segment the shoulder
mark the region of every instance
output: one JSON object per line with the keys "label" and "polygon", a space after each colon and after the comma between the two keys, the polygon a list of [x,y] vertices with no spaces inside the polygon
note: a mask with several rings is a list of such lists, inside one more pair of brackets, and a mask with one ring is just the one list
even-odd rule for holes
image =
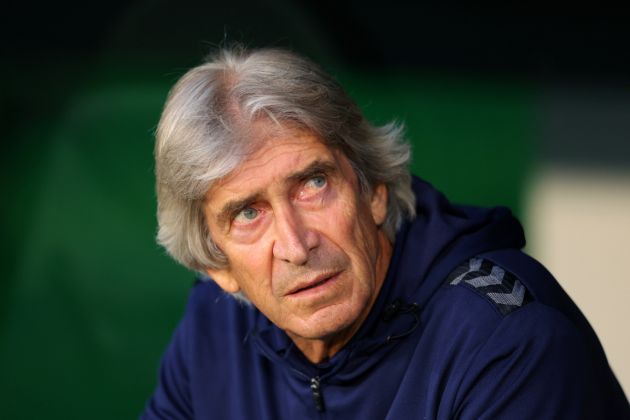
{"label": "shoulder", "polygon": [[483,417],[482,413],[495,413],[489,418],[501,418],[506,414],[499,407],[498,402],[513,410],[526,412],[534,406],[550,417],[552,413],[573,413],[566,418],[584,418],[584,413],[610,413],[627,412],[627,404],[611,371],[596,336],[579,311],[553,278],[539,263],[527,256],[515,254],[512,260],[501,254],[475,257],[464,261],[448,275],[432,303],[435,309],[450,319],[449,339],[466,343],[465,350],[468,354],[455,401],[461,412],[471,414],[470,418]]}
{"label": "shoulder", "polygon": [[480,257],[474,257],[464,262],[454,269],[446,279],[445,287],[464,287],[485,300],[494,309],[504,316],[509,314],[529,304],[533,299],[531,294],[518,277],[503,267],[487,259]]}
{"label": "shoulder", "polygon": [[462,262],[446,277],[441,287],[422,313],[426,330],[441,343],[453,346],[459,350],[452,357],[472,369],[476,366],[483,370],[484,366],[493,365],[497,359],[516,361],[522,367],[529,366],[533,369],[543,359],[559,365],[570,360],[562,355],[568,352],[582,360],[587,359],[589,354],[598,352],[590,343],[595,336],[580,328],[579,324],[556,307],[538,299],[535,292],[528,287],[529,282],[504,266],[483,257],[475,257]]}
{"label": "shoulder", "polygon": [[585,332],[570,311],[565,310],[565,303],[560,299],[553,299],[543,294],[541,299],[538,283],[557,283],[550,275],[533,279],[522,275],[521,271],[482,256],[468,259],[457,266],[445,279],[436,302],[440,307],[453,313],[452,317],[459,319],[469,328],[484,330],[486,340],[500,333],[502,341],[527,341],[532,339],[542,343],[546,337],[561,337],[569,335],[578,339]]}
{"label": "shoulder", "polygon": [[255,323],[259,313],[252,305],[238,300],[224,291],[212,280],[208,278],[198,279],[192,288],[189,297],[182,323],[185,329],[197,339],[219,339],[219,343],[231,339],[241,342]]}
{"label": "shoulder", "polygon": [[489,337],[501,323],[510,322],[516,314],[524,311],[526,316],[531,312],[528,308],[537,300],[522,280],[506,268],[483,257],[473,257],[460,263],[444,279],[441,286],[423,310],[423,315],[427,324],[436,329],[446,331],[452,337],[454,333],[462,333],[465,337],[478,345]]}
{"label": "shoulder", "polygon": [[[238,302],[231,296],[225,293],[211,280],[197,281],[191,290],[185,312],[176,329],[162,359],[158,385],[154,394],[148,403],[143,418],[193,418],[193,413],[204,412],[206,405],[215,408],[221,406],[226,381],[238,371],[238,367],[245,359],[246,348],[245,339],[255,317],[254,309]],[[230,363],[226,363],[225,354],[230,354]]]}

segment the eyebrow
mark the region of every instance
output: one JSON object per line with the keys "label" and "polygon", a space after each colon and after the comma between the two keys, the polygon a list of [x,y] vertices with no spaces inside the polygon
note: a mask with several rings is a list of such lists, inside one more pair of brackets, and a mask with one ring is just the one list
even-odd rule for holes
{"label": "eyebrow", "polygon": [[[232,217],[250,204],[261,199],[263,194],[259,190],[249,195],[239,199],[229,201],[223,206],[218,214],[217,218],[219,225],[225,225],[230,221]],[[288,176],[285,182],[290,184],[304,180],[318,174],[329,174],[337,171],[337,166],[329,161],[315,160],[305,168]]]}
{"label": "eyebrow", "polygon": [[305,168],[291,175],[286,179],[290,182],[300,181],[304,180],[318,174],[329,174],[334,172],[338,169],[336,165],[329,161],[315,160]]}
{"label": "eyebrow", "polygon": [[224,226],[230,221],[232,217],[246,207],[247,205],[260,199],[261,195],[258,191],[243,198],[235,200],[228,201],[222,208],[217,217],[218,222],[220,226]]}

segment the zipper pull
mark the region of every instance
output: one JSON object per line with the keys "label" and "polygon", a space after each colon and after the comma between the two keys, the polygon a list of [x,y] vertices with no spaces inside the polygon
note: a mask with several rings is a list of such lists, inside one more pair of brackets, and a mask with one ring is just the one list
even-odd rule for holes
{"label": "zipper pull", "polygon": [[314,401],[316,409],[320,412],[324,412],[324,404],[323,397],[321,391],[321,387],[319,375],[310,379],[310,387]]}

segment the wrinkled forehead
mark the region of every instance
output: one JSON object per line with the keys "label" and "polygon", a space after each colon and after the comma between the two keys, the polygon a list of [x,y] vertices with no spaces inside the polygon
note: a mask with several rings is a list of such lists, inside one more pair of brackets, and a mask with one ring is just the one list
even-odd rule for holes
{"label": "wrinkled forehead", "polygon": [[260,118],[245,127],[240,129],[236,134],[240,140],[241,146],[241,152],[236,170],[246,161],[254,156],[262,149],[280,142],[284,142],[288,139],[293,139],[297,146],[301,142],[311,142],[315,139],[332,152],[340,150],[333,146],[330,141],[320,134],[313,130],[298,122],[290,121],[281,121],[266,117]]}
{"label": "wrinkled forehead", "polygon": [[222,183],[240,173],[247,171],[255,176],[262,176],[271,171],[277,170],[280,163],[283,167],[283,172],[288,173],[310,163],[314,159],[336,161],[344,154],[338,150],[330,147],[322,137],[312,131],[298,127],[281,127],[264,125],[257,132],[248,139],[247,146],[237,165],[217,182]]}
{"label": "wrinkled forehead", "polygon": [[271,117],[259,118],[246,126],[238,129],[238,136],[243,140],[244,146],[245,158],[249,157],[263,146],[271,142],[292,137],[298,138],[305,137],[317,138],[324,145],[329,146],[328,142],[318,133],[301,123],[292,121],[281,121]]}

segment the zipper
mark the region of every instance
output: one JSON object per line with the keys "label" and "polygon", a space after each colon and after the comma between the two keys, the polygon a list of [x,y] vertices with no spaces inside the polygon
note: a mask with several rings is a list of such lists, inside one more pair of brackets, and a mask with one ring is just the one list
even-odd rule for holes
{"label": "zipper", "polygon": [[310,379],[310,387],[315,406],[318,412],[324,412],[324,404],[323,397],[321,391],[321,385],[319,375]]}

